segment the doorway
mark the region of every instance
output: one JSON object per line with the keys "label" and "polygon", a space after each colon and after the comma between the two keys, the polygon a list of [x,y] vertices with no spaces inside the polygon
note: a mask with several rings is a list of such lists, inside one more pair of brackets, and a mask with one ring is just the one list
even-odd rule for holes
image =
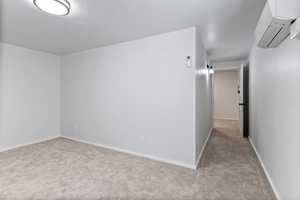
{"label": "doorway", "polygon": [[249,135],[249,64],[246,64],[238,68],[235,68],[216,70],[214,76],[213,91],[214,95],[214,110],[213,114],[214,118],[214,125],[217,129],[218,125],[219,127],[226,126],[228,129],[228,126],[232,127],[232,132],[241,137],[247,138]]}
{"label": "doorway", "polygon": [[232,130],[227,133],[231,133],[233,137],[241,137],[240,124],[240,111],[239,107],[240,97],[239,91],[240,85],[240,71],[239,67],[234,69],[228,69],[216,70],[214,76],[214,110],[213,114],[214,118],[214,127],[217,129],[228,129]]}

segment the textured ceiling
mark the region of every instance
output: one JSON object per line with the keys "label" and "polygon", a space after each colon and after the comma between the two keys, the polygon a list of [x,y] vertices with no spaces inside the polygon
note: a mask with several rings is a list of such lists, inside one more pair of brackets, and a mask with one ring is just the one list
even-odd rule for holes
{"label": "textured ceiling", "polygon": [[265,0],[129,0],[69,0],[72,5],[71,14],[65,17],[48,15],[34,7],[31,0],[0,0],[0,20],[1,26],[0,33],[1,41],[29,48],[48,52],[60,55],[69,53],[136,39],[152,35],[176,30],[192,26],[199,26],[203,33],[202,38],[205,46],[210,57],[213,61],[226,61],[236,59],[242,59],[248,56],[251,45],[253,32],[263,7]]}

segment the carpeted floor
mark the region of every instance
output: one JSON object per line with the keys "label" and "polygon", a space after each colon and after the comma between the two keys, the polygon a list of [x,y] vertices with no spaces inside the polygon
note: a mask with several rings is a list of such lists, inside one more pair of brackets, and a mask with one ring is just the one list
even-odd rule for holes
{"label": "carpeted floor", "polygon": [[217,121],[215,130],[209,142],[198,170],[193,170],[162,163],[93,146],[64,139],[57,139],[5,152],[0,153],[0,200],[9,200],[45,199],[77,200],[111,199],[130,200],[192,200],[196,199],[207,200],[268,200],[275,199],[271,190],[262,172],[257,159],[247,140],[239,136],[237,123],[230,121]]}

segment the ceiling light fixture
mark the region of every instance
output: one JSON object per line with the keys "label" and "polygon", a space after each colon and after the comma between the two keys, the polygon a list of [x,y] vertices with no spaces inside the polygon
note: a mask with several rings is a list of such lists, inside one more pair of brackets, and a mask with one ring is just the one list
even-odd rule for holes
{"label": "ceiling light fixture", "polygon": [[71,5],[70,4],[67,0],[33,0],[34,5],[41,10],[54,15],[58,15],[63,16],[69,14]]}

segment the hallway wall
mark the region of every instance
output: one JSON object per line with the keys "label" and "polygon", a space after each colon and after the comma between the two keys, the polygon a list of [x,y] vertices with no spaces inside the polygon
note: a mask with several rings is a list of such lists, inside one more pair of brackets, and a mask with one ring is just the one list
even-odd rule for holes
{"label": "hallway wall", "polygon": [[212,128],[213,119],[212,114],[212,108],[213,104],[212,99],[212,75],[208,73],[206,66],[209,61],[206,54],[205,49],[201,41],[201,33],[199,27],[196,30],[196,65],[195,67],[198,72],[204,72],[202,73],[196,73],[195,76],[195,140],[196,144],[195,159],[196,164],[199,160],[205,144],[209,136],[209,134]]}
{"label": "hallway wall", "polygon": [[275,188],[278,194],[282,200],[296,200],[300,199],[300,192],[299,188],[300,182],[300,158],[299,154],[300,150],[300,128],[299,124],[300,108],[300,53],[300,40],[291,40],[288,38],[278,47],[274,49],[261,49],[254,46],[251,53],[250,60],[250,110],[251,138]]}
{"label": "hallway wall", "polygon": [[239,100],[239,96],[237,92],[238,88],[238,84],[239,74],[238,70],[224,70],[222,71],[216,71],[214,75],[214,119],[218,119],[239,120],[239,105],[238,107]]}

